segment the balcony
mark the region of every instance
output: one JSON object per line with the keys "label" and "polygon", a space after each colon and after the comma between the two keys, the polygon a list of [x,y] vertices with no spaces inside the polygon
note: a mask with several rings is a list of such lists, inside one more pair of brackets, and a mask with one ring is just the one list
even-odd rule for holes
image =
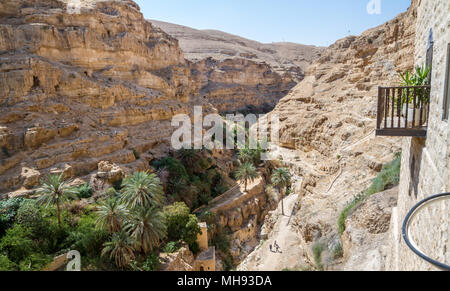
{"label": "balcony", "polygon": [[415,137],[426,137],[427,131],[429,112],[430,96],[431,86],[413,86],[409,87],[379,87],[378,98],[377,123],[376,136],[392,136]]}

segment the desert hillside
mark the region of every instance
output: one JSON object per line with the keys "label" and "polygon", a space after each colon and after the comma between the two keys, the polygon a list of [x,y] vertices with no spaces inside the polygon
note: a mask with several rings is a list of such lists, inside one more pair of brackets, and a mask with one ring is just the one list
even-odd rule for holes
{"label": "desert hillside", "polygon": [[216,60],[222,61],[229,58],[236,57],[252,60],[256,62],[264,62],[270,65],[276,71],[282,74],[291,70],[299,68],[304,72],[314,59],[318,57],[324,48],[314,46],[291,43],[277,43],[265,44],[217,30],[199,30],[180,25],[154,20],[150,20],[154,25],[159,27],[172,36],[178,39],[186,58],[191,61],[196,62],[210,57]]}
{"label": "desert hillside", "polygon": [[194,72],[201,84],[201,94],[221,112],[230,112],[238,110],[256,111],[268,111],[298,83],[303,79],[305,70],[313,61],[319,57],[324,48],[291,43],[280,43],[264,44],[216,30],[198,30],[184,26],[154,20],[150,20],[155,26],[159,27],[178,40],[186,58],[193,63],[195,68]]}

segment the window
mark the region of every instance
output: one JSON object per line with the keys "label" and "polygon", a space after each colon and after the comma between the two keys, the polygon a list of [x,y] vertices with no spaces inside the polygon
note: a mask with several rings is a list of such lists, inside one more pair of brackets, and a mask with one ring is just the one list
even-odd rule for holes
{"label": "window", "polygon": [[450,58],[450,44],[448,44],[446,72],[445,87],[444,85],[445,90],[444,94],[443,111],[444,111],[443,115],[443,119],[448,120],[450,112],[449,113],[450,107]]}

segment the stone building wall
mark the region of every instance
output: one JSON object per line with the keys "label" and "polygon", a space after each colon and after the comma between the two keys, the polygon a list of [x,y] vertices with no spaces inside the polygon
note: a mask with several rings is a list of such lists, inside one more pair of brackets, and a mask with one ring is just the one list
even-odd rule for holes
{"label": "stone building wall", "polygon": [[[450,123],[442,119],[443,113],[443,104],[448,42],[450,44],[450,0],[418,0],[412,5],[417,5],[417,20],[415,50],[415,66],[421,66],[425,64],[429,35],[432,28],[434,43],[431,101],[428,134],[426,139],[414,138],[404,138],[398,206],[393,212],[391,224],[391,253],[388,259],[388,269],[395,270],[435,270],[435,268],[415,255],[404,242],[401,234],[403,221],[409,210],[418,202],[432,195],[450,191]],[[412,226],[413,238],[423,252],[437,260],[448,264],[450,260],[449,235],[450,209],[450,201],[425,209],[420,213]]]}

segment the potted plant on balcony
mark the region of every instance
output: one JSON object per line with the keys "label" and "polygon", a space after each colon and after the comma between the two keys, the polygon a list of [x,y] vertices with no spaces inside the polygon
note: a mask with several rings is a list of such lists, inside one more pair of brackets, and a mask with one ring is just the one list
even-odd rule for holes
{"label": "potted plant on balcony", "polygon": [[[412,124],[415,109],[419,109],[423,108],[423,113],[426,118],[428,113],[429,95],[424,92],[425,88],[417,88],[416,91],[416,104],[411,107],[410,104],[412,104],[414,100],[414,89],[402,89],[402,97],[397,101],[397,106],[402,107],[402,115],[404,118],[408,109],[408,124]],[[429,77],[431,71],[431,67],[424,67],[426,66],[419,67],[419,66],[415,68],[415,72],[406,71],[403,75],[402,73],[399,74],[402,80],[399,86],[405,87],[409,87],[426,86],[430,84]],[[398,104],[399,100],[402,104]]]}

